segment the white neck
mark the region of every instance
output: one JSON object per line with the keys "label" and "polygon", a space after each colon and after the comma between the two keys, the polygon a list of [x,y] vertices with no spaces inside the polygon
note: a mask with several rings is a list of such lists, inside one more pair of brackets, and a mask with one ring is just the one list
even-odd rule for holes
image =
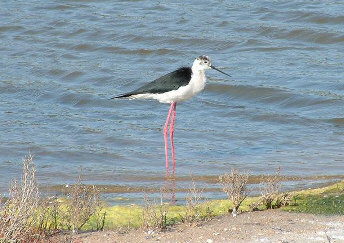
{"label": "white neck", "polygon": [[200,68],[194,65],[193,64],[192,71],[192,77],[190,83],[193,87],[193,91],[195,94],[200,92],[204,89],[206,82],[205,70],[199,69]]}

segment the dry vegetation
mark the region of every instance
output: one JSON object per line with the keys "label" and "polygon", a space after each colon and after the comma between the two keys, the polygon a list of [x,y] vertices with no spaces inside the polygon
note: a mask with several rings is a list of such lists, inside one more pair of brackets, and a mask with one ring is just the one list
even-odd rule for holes
{"label": "dry vegetation", "polygon": [[144,199],[144,205],[142,213],[142,225],[141,227],[145,230],[149,231],[158,230],[162,230],[166,229],[167,225],[167,218],[168,208],[166,204],[163,201],[162,197],[161,196],[160,204],[158,204],[153,200],[149,199],[147,194],[145,194]]}
{"label": "dry vegetation", "polygon": [[99,230],[104,227],[105,217],[105,213],[102,213],[102,209],[98,193],[94,187],[91,187],[81,184],[81,175],[76,185],[72,186],[70,192],[67,193],[67,200],[64,201],[56,197],[46,198],[41,198],[37,181],[35,177],[35,169],[33,161],[33,156],[30,154],[23,159],[23,169],[20,183],[15,180],[11,183],[7,200],[1,197],[0,212],[0,242],[35,242],[44,241],[46,237],[56,232],[63,230],[68,230],[72,233],[76,232],[82,228],[92,217],[95,224],[95,229]]}
{"label": "dry vegetation", "polygon": [[191,183],[187,194],[185,200],[185,213],[182,217],[182,221],[189,224],[209,218],[211,214],[211,211],[208,206],[206,209],[206,213],[203,212],[202,205],[203,204],[205,203],[205,199],[203,197],[203,191],[204,189],[197,188],[195,183],[193,179],[192,181],[192,185]]}
{"label": "dry vegetation", "polygon": [[278,194],[281,188],[280,173],[280,169],[279,167],[276,171],[275,175],[268,177],[267,178],[262,184],[261,194],[262,200],[263,205],[268,209],[272,209],[273,207],[272,202],[274,201]]}
{"label": "dry vegetation", "polygon": [[238,170],[232,169],[230,173],[231,174],[225,174],[219,177],[220,182],[222,186],[223,191],[227,194],[228,198],[233,204],[232,215],[236,216],[238,212],[240,206],[247,196],[248,195],[247,186],[248,179],[249,175],[248,173],[240,174]]}
{"label": "dry vegetation", "polygon": [[212,212],[209,207],[205,206],[206,202],[203,196],[203,189],[197,188],[195,182],[192,180],[187,194],[185,198],[185,206],[178,206],[171,203],[164,202],[164,198],[166,200],[168,194],[165,189],[160,191],[161,196],[159,204],[154,199],[150,199],[146,193],[144,195],[144,205],[142,211],[142,215],[141,228],[145,230],[149,235],[153,235],[157,232],[166,230],[170,226],[175,224],[179,222],[185,223],[191,225],[198,222],[206,220],[212,217]]}
{"label": "dry vegetation", "polygon": [[31,154],[23,159],[23,173],[20,182],[14,180],[11,184],[9,191],[9,197],[7,201],[2,200],[0,210],[0,239],[5,242],[8,241],[27,241],[33,238],[37,233],[34,227],[39,203],[39,192],[36,180],[35,179],[35,169],[33,163],[33,157]]}
{"label": "dry vegetation", "polygon": [[81,230],[84,225],[89,221],[92,216],[97,216],[96,219],[97,230],[101,230],[104,226],[105,216],[105,212],[101,215],[102,207],[101,203],[99,199],[99,194],[95,186],[87,186],[82,183],[81,175],[81,171],[80,171],[77,183],[73,186],[71,186],[71,190],[67,193],[67,201],[65,205],[66,209],[60,211],[62,224],[66,226],[68,230],[71,230],[74,234]]}
{"label": "dry vegetation", "polygon": [[280,167],[276,170],[275,174],[269,177],[263,182],[260,184],[262,184],[261,195],[261,201],[263,205],[264,205],[266,209],[279,208],[283,206],[285,206],[289,204],[291,200],[291,194],[287,192],[280,194],[281,186]]}

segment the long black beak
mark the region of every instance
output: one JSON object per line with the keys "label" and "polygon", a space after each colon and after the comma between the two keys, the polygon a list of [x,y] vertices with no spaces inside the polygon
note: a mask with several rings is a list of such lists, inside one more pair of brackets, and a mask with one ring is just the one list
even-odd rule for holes
{"label": "long black beak", "polygon": [[210,67],[215,70],[217,70],[217,71],[222,73],[230,77],[232,76],[220,70],[212,65]]}

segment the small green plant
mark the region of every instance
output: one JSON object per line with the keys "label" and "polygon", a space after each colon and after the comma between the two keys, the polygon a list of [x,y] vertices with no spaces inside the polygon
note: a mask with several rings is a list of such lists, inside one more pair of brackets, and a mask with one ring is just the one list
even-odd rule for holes
{"label": "small green plant", "polygon": [[104,230],[106,215],[106,211],[98,210],[97,210],[93,217],[93,218],[95,222],[95,226],[94,230],[98,231],[102,231]]}
{"label": "small green plant", "polygon": [[247,186],[249,174],[247,173],[240,174],[238,170],[232,169],[231,170],[230,174],[225,174],[219,177],[219,180],[222,185],[222,187],[223,191],[227,194],[228,198],[233,204],[232,215],[236,216],[238,212],[240,206],[247,196],[248,194]]}
{"label": "small green plant", "polygon": [[57,197],[53,196],[54,197],[48,197],[45,199],[41,199],[36,217],[36,222],[37,228],[40,233],[45,235],[55,233],[58,229],[58,220],[60,209],[59,210],[59,205]]}

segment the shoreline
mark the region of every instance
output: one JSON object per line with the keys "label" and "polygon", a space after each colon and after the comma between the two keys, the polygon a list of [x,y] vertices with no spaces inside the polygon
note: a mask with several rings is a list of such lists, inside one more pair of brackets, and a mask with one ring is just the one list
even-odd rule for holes
{"label": "shoreline", "polygon": [[[344,180],[331,185],[312,189],[289,192],[295,196],[299,196],[295,201],[295,205],[284,207],[281,209],[268,209],[264,210],[247,212],[246,210],[235,217],[227,213],[223,213],[205,220],[190,222],[181,222],[173,224],[163,230],[155,228],[128,228],[118,227],[114,229],[97,232],[83,232],[79,234],[70,236],[74,241],[86,243],[92,242],[192,242],[205,242],[209,243],[222,242],[313,242],[344,242]],[[292,212],[296,210],[305,210],[304,205],[308,205],[313,210],[318,205],[311,201],[307,201],[303,204],[303,199],[299,197],[302,196],[306,199],[309,197],[316,197],[321,200],[319,209],[316,213]],[[337,213],[328,215],[323,209],[330,207],[334,207],[333,201],[330,201],[326,204],[322,203],[331,197],[336,199],[341,207]],[[62,234],[54,237],[52,239],[60,239],[67,236]],[[223,200],[215,200],[210,203],[219,203]]]}
{"label": "shoreline", "polygon": [[[298,176],[285,176],[278,176],[278,180],[283,183],[302,181],[313,181],[318,183],[312,187],[302,188],[295,188],[290,191],[296,190],[313,189],[330,185],[338,181],[344,180],[344,175],[327,175],[305,176],[306,177]],[[161,187],[130,186],[123,185],[87,184],[85,183],[86,186],[93,187],[93,186],[101,193],[135,193],[142,192],[153,193],[157,193],[161,192]],[[201,188],[206,192],[222,191],[221,187],[218,180],[219,176],[215,175],[213,176],[183,176],[171,178],[167,179],[171,182],[173,180],[177,182],[202,182],[214,185],[215,184],[219,184],[218,187],[206,188]],[[55,185],[44,185],[39,187],[45,192],[52,193],[65,193],[69,191],[75,184],[57,184]],[[265,181],[269,178],[276,175],[250,175],[247,184],[252,185],[257,185]],[[147,177],[145,180],[153,182],[162,182],[166,181],[165,177]],[[176,187],[174,192],[187,192],[190,188]]]}

